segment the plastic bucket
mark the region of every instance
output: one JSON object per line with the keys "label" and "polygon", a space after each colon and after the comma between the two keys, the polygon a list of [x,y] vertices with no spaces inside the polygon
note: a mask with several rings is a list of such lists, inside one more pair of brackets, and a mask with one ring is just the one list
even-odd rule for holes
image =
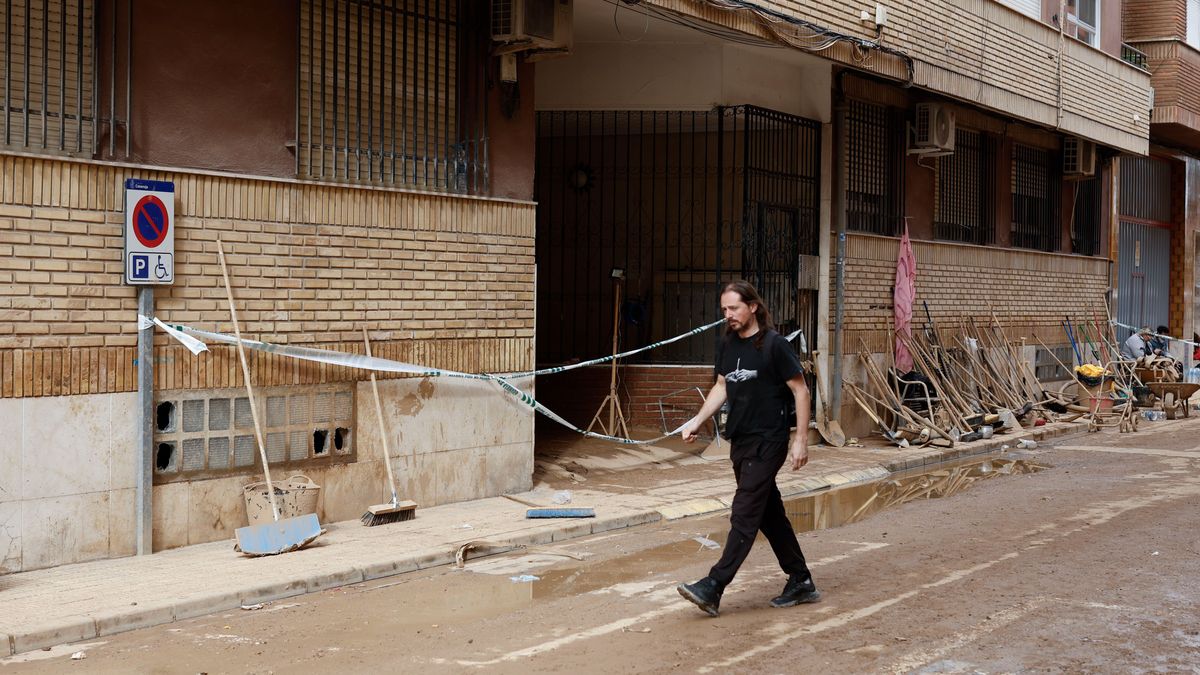
{"label": "plastic bucket", "polygon": [[[294,475],[286,479],[273,481],[280,520],[316,512],[320,487],[305,475]],[[246,485],[243,489],[243,493],[248,524],[253,525],[274,522],[266,481],[261,481]]]}

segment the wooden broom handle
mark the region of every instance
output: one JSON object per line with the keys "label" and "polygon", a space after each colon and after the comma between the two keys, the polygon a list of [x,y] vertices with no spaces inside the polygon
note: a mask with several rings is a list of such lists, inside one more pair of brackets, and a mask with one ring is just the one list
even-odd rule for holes
{"label": "wooden broom handle", "polygon": [[236,336],[239,358],[245,381],[258,447],[263,465],[264,473],[268,489],[268,494],[275,522],[280,519],[279,511],[274,492],[273,484],[270,473],[268,459],[262,434],[251,379],[250,372],[240,332],[239,324],[223,251],[222,241],[218,237],[217,242],[217,251],[231,316]]}
{"label": "wooden broom handle", "polygon": [[[398,498],[395,485],[395,481],[390,461],[390,450],[387,437],[387,431],[384,421],[381,405],[381,400],[378,390],[376,377],[374,371],[370,371],[370,378],[374,400],[375,409],[377,416],[382,443],[383,453],[383,458],[389,481],[389,486],[392,493],[392,500],[395,504]],[[366,327],[362,326],[366,355],[369,359],[372,355]]]}

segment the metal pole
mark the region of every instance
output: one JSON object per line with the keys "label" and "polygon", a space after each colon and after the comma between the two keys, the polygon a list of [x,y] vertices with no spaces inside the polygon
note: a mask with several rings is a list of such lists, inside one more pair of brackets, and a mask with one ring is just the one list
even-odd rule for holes
{"label": "metal pole", "polygon": [[847,102],[839,89],[834,104],[833,129],[833,148],[835,159],[833,170],[833,215],[837,237],[835,289],[835,318],[833,344],[831,349],[833,361],[829,370],[831,375],[828,379],[830,390],[829,410],[825,413],[831,421],[839,421],[842,387],[843,334],[845,303],[845,276],[847,241],[846,194],[846,181],[845,168],[846,154]]}
{"label": "metal pole", "polygon": [[[154,409],[153,380],[153,328],[138,331],[138,405],[139,415],[137,421],[138,452],[140,460],[137,464],[137,496],[136,503],[137,555],[147,555],[152,553],[153,473],[153,431]],[[143,316],[154,317],[154,290],[152,286],[143,286],[138,288],[138,312]]]}

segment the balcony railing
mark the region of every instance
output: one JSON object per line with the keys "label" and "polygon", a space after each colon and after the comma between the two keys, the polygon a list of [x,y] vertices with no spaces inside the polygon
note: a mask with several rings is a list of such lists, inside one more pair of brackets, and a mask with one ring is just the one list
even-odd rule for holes
{"label": "balcony railing", "polygon": [[1123,43],[1121,47],[1121,56],[1122,60],[1144,71],[1149,72],[1147,61],[1147,55],[1141,51],[1128,44]]}

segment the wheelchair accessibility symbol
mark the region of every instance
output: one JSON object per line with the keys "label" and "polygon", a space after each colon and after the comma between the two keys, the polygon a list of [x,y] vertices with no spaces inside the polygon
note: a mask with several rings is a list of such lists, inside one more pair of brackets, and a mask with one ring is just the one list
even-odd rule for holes
{"label": "wheelchair accessibility symbol", "polygon": [[172,282],[171,254],[163,254],[131,253],[128,260],[129,277],[131,281],[156,282]]}

